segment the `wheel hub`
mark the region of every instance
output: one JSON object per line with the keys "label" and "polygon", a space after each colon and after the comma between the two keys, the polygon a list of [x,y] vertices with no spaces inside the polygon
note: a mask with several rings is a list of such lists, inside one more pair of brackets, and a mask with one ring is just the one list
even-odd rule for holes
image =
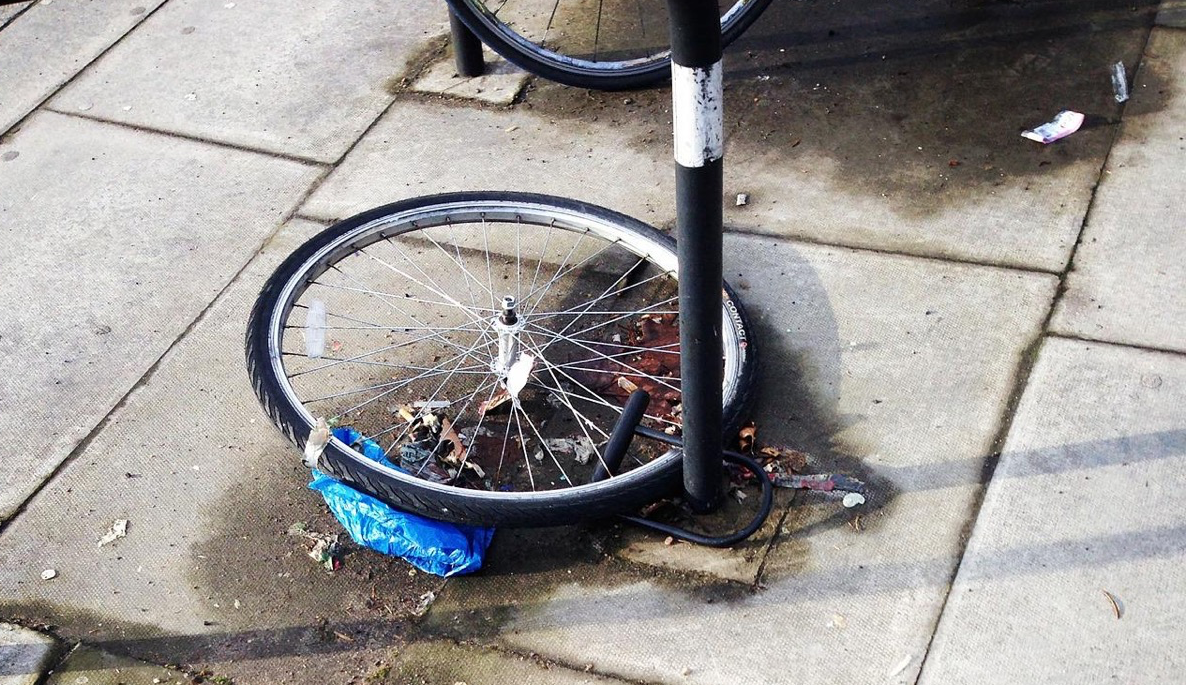
{"label": "wheel hub", "polygon": [[516,311],[517,303],[515,297],[507,295],[502,300],[502,312],[493,318],[492,325],[497,334],[498,344],[498,354],[492,365],[493,372],[504,381],[510,369],[519,359],[521,355],[520,332],[526,327],[526,320]]}

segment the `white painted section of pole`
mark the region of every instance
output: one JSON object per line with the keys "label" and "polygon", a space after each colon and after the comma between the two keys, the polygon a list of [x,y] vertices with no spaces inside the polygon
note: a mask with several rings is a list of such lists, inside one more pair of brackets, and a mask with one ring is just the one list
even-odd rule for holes
{"label": "white painted section of pole", "polygon": [[688,168],[697,168],[723,157],[723,103],[722,64],[719,60],[708,69],[687,67],[672,62],[674,151],[677,163]]}

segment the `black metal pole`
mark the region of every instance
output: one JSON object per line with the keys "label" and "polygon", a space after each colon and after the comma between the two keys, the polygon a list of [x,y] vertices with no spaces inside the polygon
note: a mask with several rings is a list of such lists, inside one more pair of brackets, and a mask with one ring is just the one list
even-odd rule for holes
{"label": "black metal pole", "polygon": [[685,498],[696,513],[714,510],[723,500],[722,352],[721,333],[722,318],[723,142],[722,52],[718,0],[668,0],[672,53],[673,122],[675,145],[683,438],[683,473]]}
{"label": "black metal pole", "polygon": [[485,70],[481,40],[450,10],[449,14],[450,20],[451,36],[456,68],[460,76],[467,77],[481,76]]}

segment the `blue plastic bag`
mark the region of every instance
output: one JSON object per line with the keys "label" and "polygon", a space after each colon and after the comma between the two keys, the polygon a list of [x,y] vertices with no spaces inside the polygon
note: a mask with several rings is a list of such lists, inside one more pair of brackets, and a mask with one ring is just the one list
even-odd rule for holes
{"label": "blue plastic bag", "polygon": [[[384,554],[402,557],[418,569],[444,577],[475,572],[480,568],[494,532],[491,528],[445,523],[398,510],[315,469],[309,489],[320,492],[335,517],[357,543]],[[381,446],[349,427],[333,428],[333,436],[349,445],[359,445],[364,456],[391,468],[402,470],[386,459]]]}

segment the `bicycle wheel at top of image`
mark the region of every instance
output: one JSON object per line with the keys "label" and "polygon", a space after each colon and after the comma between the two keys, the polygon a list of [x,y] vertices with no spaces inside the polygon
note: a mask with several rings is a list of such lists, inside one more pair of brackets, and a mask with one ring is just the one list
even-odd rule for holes
{"label": "bicycle wheel at top of image", "polygon": [[[607,516],[636,508],[670,493],[679,482],[680,453],[635,441],[618,473],[596,484],[589,481],[627,396],[638,388],[651,393],[644,424],[676,435],[680,429],[678,278],[674,241],[645,224],[609,210],[571,200],[538,195],[499,193],[464,193],[412,199],[372,210],[330,227],[289,256],[265,285],[253,310],[247,334],[247,363],[256,393],[274,422],[300,447],[319,418],[334,429],[317,467],[397,507],[439,519],[486,525],[556,525]],[[726,287],[722,292],[724,422],[735,427],[752,384],[754,357],[743,312]]]}
{"label": "bicycle wheel at top of image", "polygon": [[[666,0],[447,0],[452,11],[489,47],[518,66],[541,77],[571,86],[603,90],[621,90],[651,86],[669,77],[670,49]],[[754,22],[772,0],[719,0],[723,45],[732,42]]]}

